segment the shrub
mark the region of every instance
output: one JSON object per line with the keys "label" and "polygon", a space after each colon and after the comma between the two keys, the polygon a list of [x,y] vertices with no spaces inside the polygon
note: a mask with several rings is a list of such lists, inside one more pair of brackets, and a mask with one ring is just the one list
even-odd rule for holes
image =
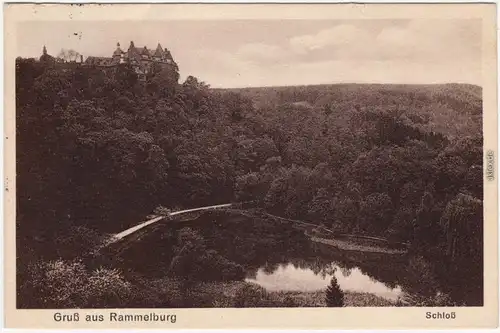
{"label": "shrub", "polygon": [[171,209],[161,206],[159,206],[154,209],[154,214],[164,216],[168,216],[172,211]]}
{"label": "shrub", "polygon": [[463,306],[463,304],[458,304],[452,300],[448,294],[439,292],[432,296],[425,296],[418,294],[406,294],[403,298],[404,303],[408,306],[417,307],[444,307],[459,306]]}
{"label": "shrub", "polygon": [[202,278],[207,281],[211,280],[226,281],[236,281],[244,279],[245,275],[244,268],[240,265],[233,262],[220,255],[214,251],[209,251],[204,258],[203,266],[205,266],[205,273]]}
{"label": "shrub", "polygon": [[127,307],[140,308],[150,308],[181,307],[183,300],[183,296],[181,291],[179,282],[170,278],[162,278],[154,280],[140,279],[135,281],[132,290],[131,300]]}
{"label": "shrub", "polygon": [[84,296],[81,292],[88,278],[88,274],[83,265],[77,262],[67,263],[61,260],[55,261],[30,263],[27,269],[27,273],[24,281],[21,281],[18,298],[19,302],[18,306],[24,308],[77,308],[82,306],[85,302]]}
{"label": "shrub", "polygon": [[418,293],[426,297],[431,296],[437,293],[438,287],[438,282],[434,272],[433,266],[422,256],[415,256],[410,258],[409,263],[406,269],[407,273],[406,274],[407,278],[411,284],[418,287]]}
{"label": "shrub", "polygon": [[298,306],[296,302],[291,296],[288,295],[287,294],[283,300],[283,306],[286,307],[296,307]]}
{"label": "shrub", "polygon": [[217,308],[229,308],[233,306],[232,302],[230,299],[226,298],[221,298],[223,299],[214,299],[212,302],[212,307]]}
{"label": "shrub", "polygon": [[242,280],[245,276],[245,272],[243,267],[233,262],[222,256],[216,250],[207,250],[204,239],[199,233],[188,228],[183,228],[179,233],[179,241],[176,254],[171,263],[171,269],[174,275],[185,280],[186,282],[201,281],[227,281]]}
{"label": "shrub", "polygon": [[121,273],[117,269],[97,268],[88,278],[87,284],[87,289],[83,291],[87,298],[86,306],[94,308],[106,308],[127,306],[131,296],[131,284],[125,280]]}
{"label": "shrub", "polygon": [[129,303],[131,295],[131,284],[125,280],[121,273],[115,269],[100,268],[90,273],[81,262],[67,262],[60,260],[46,262],[41,262],[29,265],[25,281],[21,283],[19,295],[20,307],[27,308],[88,308],[121,307],[125,306]]}
{"label": "shrub", "polygon": [[266,307],[273,306],[268,294],[265,289],[259,286],[251,284],[248,284],[236,292],[236,298],[234,306],[237,308]]}
{"label": "shrub", "polygon": [[97,230],[82,226],[70,226],[68,229],[61,232],[56,233],[53,240],[53,243],[57,256],[64,259],[71,260],[75,259],[75,255],[84,256],[96,252],[108,240],[108,236],[97,231]]}

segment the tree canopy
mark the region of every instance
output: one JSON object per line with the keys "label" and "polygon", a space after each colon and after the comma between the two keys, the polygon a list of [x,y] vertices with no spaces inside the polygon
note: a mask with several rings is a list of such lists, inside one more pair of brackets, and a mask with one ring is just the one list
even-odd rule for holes
{"label": "tree canopy", "polygon": [[[31,59],[17,58],[16,63],[17,197],[19,242],[29,242],[46,256],[54,256],[50,244],[55,231],[81,225],[109,232],[117,232],[143,218],[159,205],[189,207],[243,200],[258,200],[262,207],[275,214],[321,224],[341,232],[352,232],[394,238],[412,243],[413,250],[439,265],[442,261],[456,267],[482,261],[482,127],[480,88],[464,85],[409,86],[391,85],[347,85],[217,90],[192,75],[180,84],[178,72],[155,71],[142,83],[130,66],[120,66],[112,76],[96,68],[84,67],[64,68]],[[478,271],[464,272],[464,280]]]}

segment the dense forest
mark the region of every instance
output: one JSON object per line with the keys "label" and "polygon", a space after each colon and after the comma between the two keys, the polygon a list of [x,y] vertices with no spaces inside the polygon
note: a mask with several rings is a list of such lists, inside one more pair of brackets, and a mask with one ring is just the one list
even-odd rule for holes
{"label": "dense forest", "polygon": [[[458,84],[436,85],[374,85],[346,84],[279,88],[214,89],[191,75],[180,84],[178,73],[159,71],[153,73],[144,81],[139,81],[131,67],[121,66],[111,76],[100,69],[82,66],[66,67],[41,63],[33,59],[17,58],[16,62],[17,214],[18,284],[26,283],[25,269],[30,263],[74,256],[105,233],[115,233],[135,224],[159,206],[192,208],[204,205],[254,200],[264,209],[272,214],[323,225],[340,232],[384,237],[411,244],[411,254],[425,261],[435,275],[467,296],[467,305],[482,305],[483,238],[482,103],[480,87]],[[214,260],[225,262],[218,254],[202,248]],[[286,242],[287,237],[276,237],[274,245]],[[239,276],[238,269],[231,266],[232,275]]]}

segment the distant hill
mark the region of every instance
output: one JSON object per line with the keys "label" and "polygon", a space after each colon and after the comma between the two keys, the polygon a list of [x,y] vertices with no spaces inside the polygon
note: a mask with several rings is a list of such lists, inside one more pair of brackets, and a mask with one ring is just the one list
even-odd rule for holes
{"label": "distant hill", "polygon": [[239,93],[252,100],[256,108],[273,108],[286,105],[307,109],[328,109],[337,112],[345,113],[351,110],[368,109],[401,112],[430,131],[440,132],[450,137],[480,134],[482,126],[482,88],[476,85],[452,83],[448,84],[413,85],[393,84],[339,84],[296,86],[237,88],[227,89],[213,89],[215,90]]}

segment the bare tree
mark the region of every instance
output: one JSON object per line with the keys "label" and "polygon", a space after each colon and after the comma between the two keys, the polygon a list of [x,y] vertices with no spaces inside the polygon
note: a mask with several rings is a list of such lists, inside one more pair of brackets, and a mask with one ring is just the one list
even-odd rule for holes
{"label": "bare tree", "polygon": [[58,55],[57,58],[62,60],[65,62],[74,62],[80,59],[80,53],[74,50],[70,49],[61,49],[61,50]]}

